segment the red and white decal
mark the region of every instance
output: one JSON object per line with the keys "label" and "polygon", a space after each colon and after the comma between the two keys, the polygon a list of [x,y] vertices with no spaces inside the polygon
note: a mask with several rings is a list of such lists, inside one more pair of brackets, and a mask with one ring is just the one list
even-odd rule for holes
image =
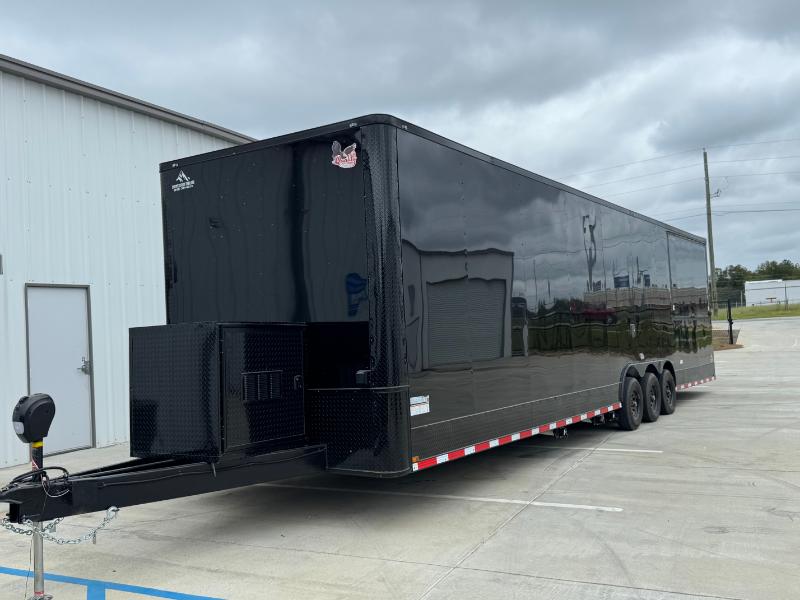
{"label": "red and white decal", "polygon": [[621,403],[617,402],[598,409],[521,431],[465,447],[436,456],[423,459],[412,464],[412,471],[421,470],[477,453],[502,445],[567,426],[593,417],[612,412],[621,408]]}
{"label": "red and white decal", "polygon": [[713,376],[698,380],[692,381],[676,386],[676,389],[679,390],[687,389],[692,387],[713,381],[717,378]]}
{"label": "red and white decal", "polygon": [[[412,464],[412,470],[416,471],[428,468],[506,444],[560,428],[620,409],[622,405],[619,401],[610,405],[591,411],[542,425],[462,448],[436,456],[423,459]],[[716,380],[716,376],[712,376],[676,386],[677,391]]]}
{"label": "red and white decal", "polygon": [[342,149],[341,145],[338,141],[334,141],[332,145],[332,164],[342,168],[352,168],[357,164],[356,142]]}

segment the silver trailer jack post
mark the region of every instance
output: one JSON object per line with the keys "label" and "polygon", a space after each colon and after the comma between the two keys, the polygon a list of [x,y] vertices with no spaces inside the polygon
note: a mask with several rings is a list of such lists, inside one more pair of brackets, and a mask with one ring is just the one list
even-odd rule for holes
{"label": "silver trailer jack post", "polygon": [[[35,479],[44,485],[43,478],[44,474],[43,455],[44,439],[47,435],[55,413],[55,403],[49,395],[43,394],[35,394],[21,398],[15,407],[12,414],[12,423],[15,431],[22,442],[29,444],[32,474]],[[28,600],[52,600],[52,596],[45,593],[43,545],[43,525],[41,521],[35,521],[33,525],[33,531],[32,536],[34,581],[33,596]]]}

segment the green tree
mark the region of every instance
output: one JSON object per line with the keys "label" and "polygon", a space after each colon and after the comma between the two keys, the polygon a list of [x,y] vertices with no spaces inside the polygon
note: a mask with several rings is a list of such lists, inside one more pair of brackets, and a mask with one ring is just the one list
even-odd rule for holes
{"label": "green tree", "polygon": [[795,263],[788,259],[780,261],[764,261],[753,271],[742,265],[729,265],[723,269],[716,268],[716,279],[719,302],[723,303],[728,299],[737,302],[740,298],[746,281],[773,279],[800,279],[800,264]]}
{"label": "green tree", "polygon": [[800,264],[791,262],[791,260],[785,259],[779,262],[774,260],[761,263],[754,272],[755,279],[792,279],[800,277]]}
{"label": "green tree", "polygon": [[742,265],[730,265],[722,269],[716,269],[717,280],[717,288],[719,301],[723,303],[730,299],[736,303],[740,300],[744,287],[744,282],[754,278],[753,273],[746,267]]}
{"label": "green tree", "polygon": [[753,278],[754,274],[746,267],[742,265],[730,265],[722,269],[717,269],[717,287],[731,288],[736,290],[744,288],[744,282]]}

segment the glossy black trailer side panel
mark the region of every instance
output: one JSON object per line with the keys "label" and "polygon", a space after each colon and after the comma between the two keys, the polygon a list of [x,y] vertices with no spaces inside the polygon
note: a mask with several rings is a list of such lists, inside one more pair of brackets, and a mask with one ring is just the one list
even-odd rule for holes
{"label": "glossy black trailer side panel", "polygon": [[662,226],[405,131],[397,131],[403,263],[403,288],[409,377],[412,397],[429,396],[430,412],[412,417],[412,453],[420,459],[617,402],[620,374],[631,364],[673,365],[679,380],[714,374],[705,277],[705,247],[697,241],[670,233]]}
{"label": "glossy black trailer side panel", "polygon": [[361,127],[360,134],[364,175],[364,219],[366,230],[367,290],[369,317],[369,368],[363,372],[359,388],[308,390],[309,420],[326,432],[311,439],[328,444],[329,468],[346,473],[386,477],[400,476],[411,471],[409,399],[405,358],[402,295],[396,131],[392,126],[377,124]]}
{"label": "glossy black trailer side panel", "polygon": [[[306,322],[307,431],[311,441],[329,444],[330,468],[375,475],[394,475],[408,472],[410,456],[425,457],[616,402],[620,377],[627,368],[642,371],[649,364],[674,370],[679,382],[713,375],[705,274],[705,248],[701,239],[510,165],[388,116],[375,115],[162,165],[169,323],[202,319]],[[330,163],[331,141],[358,145],[358,165],[341,170]],[[409,397],[430,396],[430,413],[409,417]],[[193,186],[176,192],[172,188],[183,171]]]}
{"label": "glossy black trailer side panel", "polygon": [[[342,323],[366,322],[369,317],[364,294],[348,294],[348,281],[367,278],[366,242],[363,205],[364,185],[363,160],[348,170],[331,165],[331,139],[337,139],[346,145],[357,138],[349,132],[337,137],[313,139],[228,156],[162,172],[167,323],[211,321]],[[192,182],[192,187],[176,188],[179,172]]]}
{"label": "glossy black trailer side panel", "polygon": [[[305,413],[308,442],[327,444],[328,468],[377,476],[396,476],[410,471],[409,413],[404,353],[395,128],[376,123],[359,128],[327,128],[324,134],[252,144],[162,166],[162,170],[168,323],[215,321],[285,322],[306,324],[305,371]],[[355,143],[357,158],[356,165],[343,169],[332,162],[332,143],[345,147]]]}

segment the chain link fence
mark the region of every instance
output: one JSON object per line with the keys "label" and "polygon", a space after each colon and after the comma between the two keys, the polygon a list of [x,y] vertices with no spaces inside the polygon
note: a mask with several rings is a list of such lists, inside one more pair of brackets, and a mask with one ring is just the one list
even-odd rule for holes
{"label": "chain link fence", "polygon": [[716,307],[718,313],[726,311],[729,300],[732,309],[740,309],[744,307],[760,308],[764,310],[777,311],[783,310],[788,311],[800,304],[800,280],[769,280],[745,282],[745,288],[717,287],[717,302],[711,305],[712,310]]}

